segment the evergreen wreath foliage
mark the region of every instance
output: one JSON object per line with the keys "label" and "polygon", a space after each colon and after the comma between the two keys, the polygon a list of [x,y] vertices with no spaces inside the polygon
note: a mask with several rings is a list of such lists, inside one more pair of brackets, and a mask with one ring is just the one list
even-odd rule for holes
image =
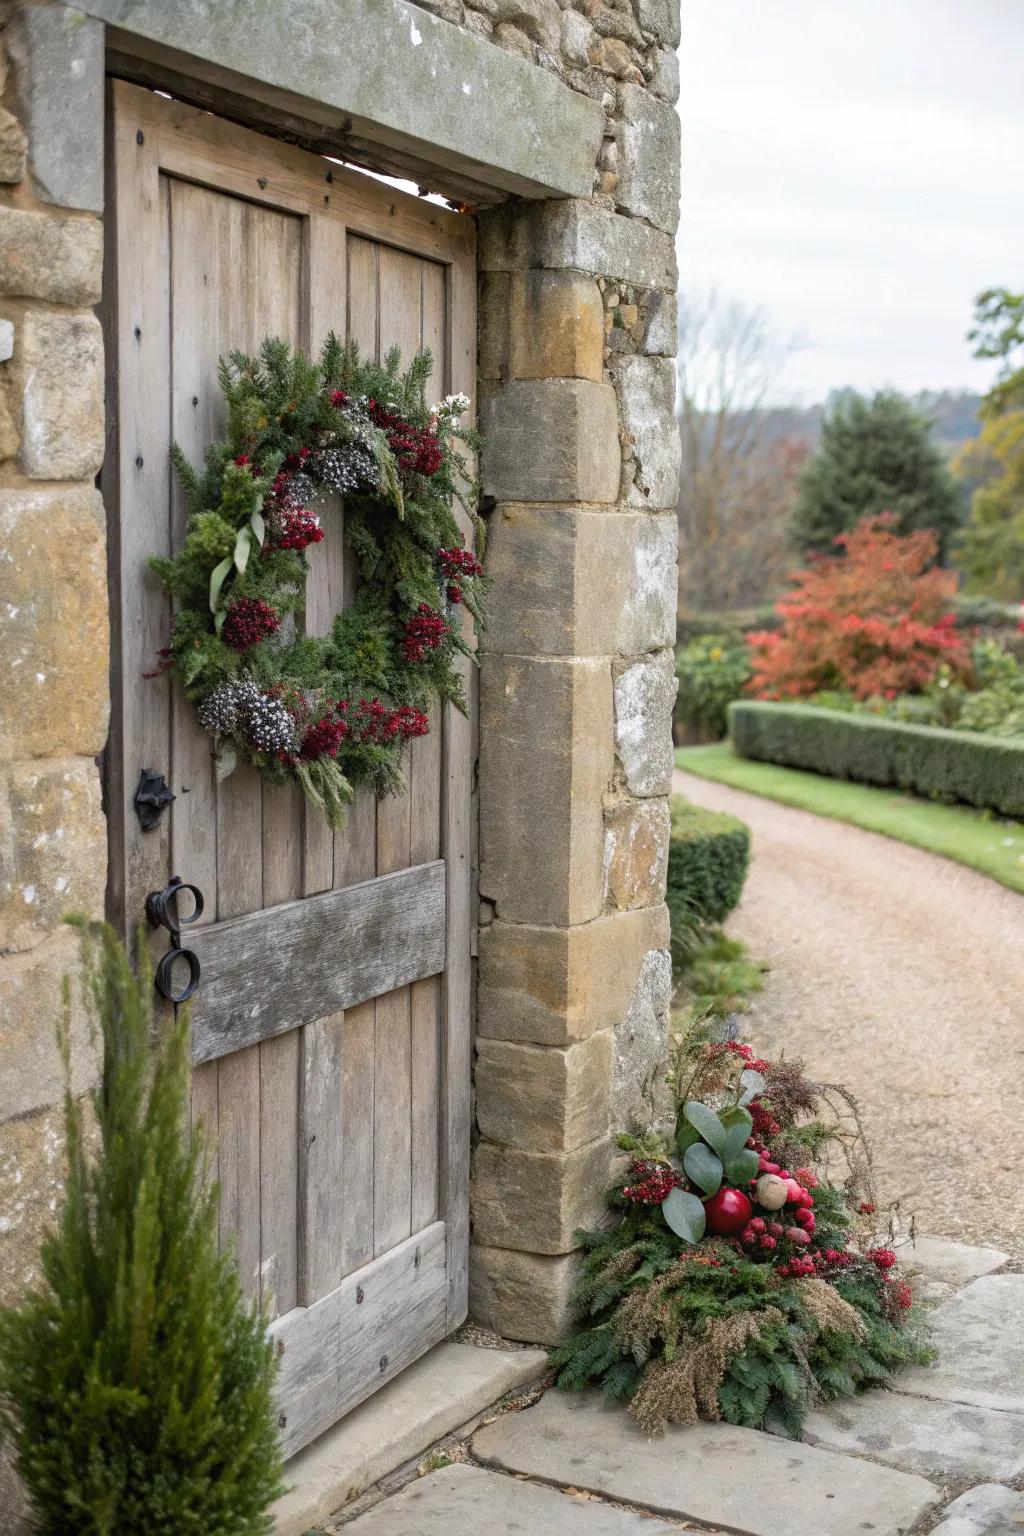
{"label": "evergreen wreath foliage", "polygon": [[870,1195],[870,1163],[854,1103],[842,1088],[810,1082],[797,1062],[757,1060],[748,1044],[709,1040],[707,1025],[696,1024],[681,1040],[668,1077],[678,1102],[675,1136],[620,1136],[618,1145],[630,1160],[607,1200],[617,1219],[609,1229],[576,1234],[586,1254],[574,1296],[580,1329],[551,1353],[560,1388],[576,1391],[597,1383],[610,1398],[627,1400],[632,1414],[648,1433],[706,1418],[751,1427],[779,1426],[796,1436],[811,1405],[889,1380],[904,1365],[929,1359],[911,1289],[897,1274],[895,1251],[877,1241],[876,1207]]}
{"label": "evergreen wreath foliage", "polygon": [[[485,582],[477,556],[465,547],[454,507],[465,509],[483,547],[483,528],[475,510],[476,487],[460,447],[477,448],[476,434],[458,425],[469,399],[456,395],[428,408],[425,391],[433,364],[428,350],[417,354],[403,373],[397,347],[379,364],[363,360],[354,341],[343,345],[332,333],[315,363],[277,338],[265,340],[256,358],[234,351],[220,361],[220,381],[227,405],[227,437],[208,448],[204,472],[197,474],[176,444],[171,453],[190,509],[184,543],[173,556],[150,561],[177,605],[169,647],[162,655],[196,707],[200,722],[217,740],[218,773],[223,778],[242,757],[274,784],[295,780],[335,827],[341,825],[355,785],[367,782],[378,796],[402,790],[401,753],[408,739],[426,733],[431,702],[447,702],[466,710],[457,655],[473,655],[458,622],[461,605],[482,625]],[[307,547],[325,538],[315,504],[332,491],[344,495],[345,537],[361,571],[359,589],[322,638],[303,634],[294,617],[304,608]]]}
{"label": "evergreen wreath foliage", "polygon": [[58,1227],[42,1244],[43,1283],[17,1307],[0,1314],[0,1424],[11,1438],[38,1532],[48,1536],[256,1536],[273,1530],[267,1508],[283,1489],[272,1394],[277,1365],[261,1313],[245,1303],[232,1256],[218,1253],[216,1189],[206,1186],[202,1138],[185,1130],[190,1074],[187,1009],[152,1050],[152,976],[145,960],[137,977],[111,929],[97,925],[88,935],[87,995],[102,1031],[103,1075],[92,1099],[100,1144],[95,1156],[80,1103],[70,1091],[70,1030],[66,1009],[60,1037],[68,1085],[65,1100],[67,1195]]}

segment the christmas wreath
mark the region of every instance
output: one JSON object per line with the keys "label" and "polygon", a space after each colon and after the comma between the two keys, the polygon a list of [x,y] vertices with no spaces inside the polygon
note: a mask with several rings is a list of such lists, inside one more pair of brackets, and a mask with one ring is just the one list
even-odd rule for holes
{"label": "christmas wreath", "polygon": [[651,1434],[675,1423],[722,1419],[749,1427],[781,1426],[797,1435],[810,1404],[887,1380],[906,1363],[928,1360],[910,1285],[898,1274],[894,1217],[880,1234],[870,1187],[870,1163],[853,1102],[843,1089],[810,1081],[796,1062],[759,1060],[746,1043],[710,1040],[699,1027],[682,1039],[670,1076],[678,1104],[674,1138],[622,1136],[618,1143],[629,1159],[608,1200],[619,1219],[612,1229],[578,1234],[587,1254],[576,1296],[582,1329],[552,1353],[560,1387],[574,1390],[598,1381],[613,1398],[627,1399],[635,1419]]}
{"label": "christmas wreath", "polygon": [[[476,554],[465,546],[454,509],[461,504],[483,543],[474,487],[460,444],[476,449],[476,435],[458,425],[469,399],[458,394],[428,408],[425,391],[432,365],[429,351],[420,352],[403,373],[397,348],[380,364],[363,361],[355,343],[342,344],[332,333],[316,363],[278,339],[266,339],[256,358],[234,351],[220,362],[220,380],[227,406],[227,437],[208,448],[204,473],[197,474],[176,444],[171,450],[190,513],[183,545],[174,555],[150,561],[177,605],[169,646],[161,655],[194,704],[200,724],[215,738],[218,776],[230,774],[240,758],[252,763],[271,784],[295,781],[337,828],[356,784],[368,783],[379,797],[402,790],[401,756],[406,742],[428,732],[430,703],[445,700],[465,711],[464,689],[455,658],[472,654],[459,621],[461,605],[482,625],[485,578]],[[304,607],[308,547],[326,537],[316,507],[329,492],[344,495],[344,535],[361,573],[357,593],[322,637],[305,634],[295,617]]]}

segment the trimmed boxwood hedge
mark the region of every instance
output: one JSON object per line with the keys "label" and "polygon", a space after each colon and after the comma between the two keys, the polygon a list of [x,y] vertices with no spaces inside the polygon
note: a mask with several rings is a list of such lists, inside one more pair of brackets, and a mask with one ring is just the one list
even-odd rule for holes
{"label": "trimmed boxwood hedge", "polygon": [[674,952],[678,962],[683,962],[692,946],[694,933],[705,927],[722,922],[739,902],[748,869],[750,850],[750,832],[744,823],[732,816],[697,807],[678,794],[672,798],[671,840],[669,845],[667,899],[670,914]]}
{"label": "trimmed boxwood hedge", "polygon": [[1024,741],[892,721],[868,715],[849,714],[810,706],[737,700],[728,707],[729,729],[735,751],[744,757],[812,771],[829,776],[910,791],[926,797],[960,801],[1017,818],[1024,816]]}

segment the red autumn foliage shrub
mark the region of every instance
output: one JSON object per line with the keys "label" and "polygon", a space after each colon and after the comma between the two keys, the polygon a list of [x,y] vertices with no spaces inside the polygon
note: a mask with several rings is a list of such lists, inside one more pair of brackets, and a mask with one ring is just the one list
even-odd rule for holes
{"label": "red autumn foliage shrub", "polygon": [[859,699],[923,691],[933,680],[944,663],[958,677],[970,673],[969,650],[948,609],[957,585],[955,575],[934,566],[938,540],[929,529],[902,536],[893,531],[893,518],[888,514],[863,520],[854,530],[835,539],[843,554],[813,558],[807,569],[794,574],[794,588],[775,604],[782,623],[778,631],[749,634],[753,672],[747,691],[764,700],[803,698],[823,690],[849,691]]}

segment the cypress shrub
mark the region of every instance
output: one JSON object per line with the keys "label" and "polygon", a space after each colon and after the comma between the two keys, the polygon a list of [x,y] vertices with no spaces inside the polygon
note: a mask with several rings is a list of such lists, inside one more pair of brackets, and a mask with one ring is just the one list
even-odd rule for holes
{"label": "cypress shrub", "polygon": [[700,808],[678,795],[672,797],[672,820],[669,850],[666,900],[669,908],[674,962],[679,967],[691,957],[705,928],[723,921],[739,902],[748,869],[750,849],[749,829],[741,821],[729,815]]}
{"label": "cypress shrub", "polygon": [[[244,1301],[233,1257],[217,1253],[217,1192],[206,1186],[201,1137],[186,1133],[189,1069],[187,1012],[151,1046],[153,985],[145,960],[137,977],[111,929],[97,926],[86,934],[86,991],[102,1033],[102,1076],[93,1098],[100,1147],[91,1156],[81,1103],[66,1091],[67,1186],[64,1210],[42,1249],[43,1283],[18,1306],[0,1315],[0,1413],[13,1444],[39,1532],[47,1536],[253,1536],[273,1529],[267,1508],[282,1489],[273,1403],[275,1360],[262,1315]],[[66,1067],[70,1058],[67,1008],[59,1034]]]}
{"label": "cypress shrub", "polygon": [[880,786],[891,786],[932,798],[960,801],[1016,818],[1024,817],[1024,741],[936,727],[914,725],[882,718],[801,705],[739,701],[729,705],[729,725],[734,749],[742,756]]}

